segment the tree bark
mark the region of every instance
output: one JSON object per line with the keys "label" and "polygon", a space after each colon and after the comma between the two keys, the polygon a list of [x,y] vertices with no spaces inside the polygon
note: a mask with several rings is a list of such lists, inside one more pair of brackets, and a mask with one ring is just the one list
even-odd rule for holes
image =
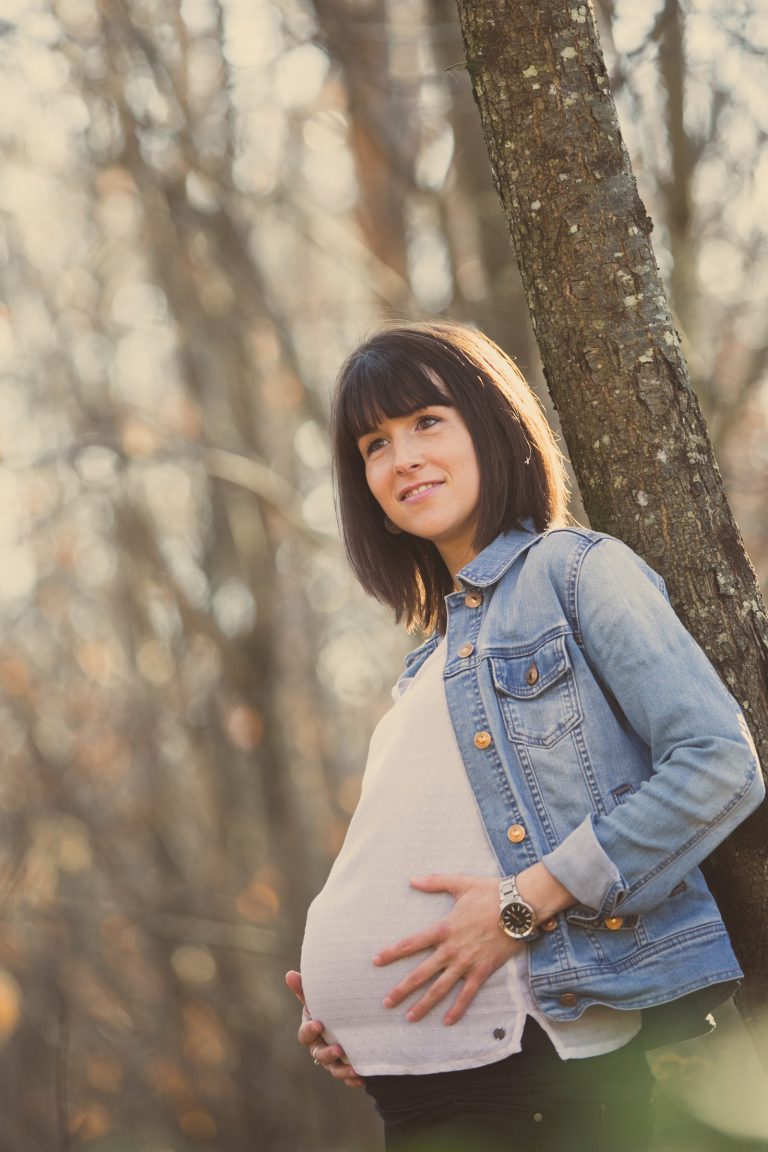
{"label": "tree bark", "polygon": [[[724,494],[721,479],[672,320],[650,241],[652,224],[639,197],[610,90],[591,7],[571,0],[457,0],[469,69],[487,143],[493,175],[508,223],[548,381],[592,526],[622,538],[665,576],[674,606],[744,708],[764,763],[768,763],[768,624],[755,576]],[[768,840],[768,806],[763,806],[711,858],[706,869],[748,979],[741,996],[741,1010],[749,1021],[768,1000],[768,894],[765,844]]]}

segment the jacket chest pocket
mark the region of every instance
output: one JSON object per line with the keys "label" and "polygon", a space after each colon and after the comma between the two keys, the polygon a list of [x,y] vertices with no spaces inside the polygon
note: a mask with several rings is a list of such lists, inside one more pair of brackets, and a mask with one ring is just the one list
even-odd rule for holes
{"label": "jacket chest pocket", "polygon": [[541,645],[529,654],[509,657],[491,657],[490,661],[493,680],[507,734],[512,741],[534,746],[551,747],[580,722],[581,714],[573,670],[569,661],[564,637],[560,636]]}

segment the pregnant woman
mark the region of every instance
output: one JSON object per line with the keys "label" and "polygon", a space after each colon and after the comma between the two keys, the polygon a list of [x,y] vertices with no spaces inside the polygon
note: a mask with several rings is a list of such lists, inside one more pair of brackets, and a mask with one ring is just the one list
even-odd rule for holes
{"label": "pregnant woman", "polygon": [[342,368],[333,405],[332,432],[341,526],[350,563],[364,588],[429,638],[408,657],[390,709],[373,733],[359,804],[326,885],[309,909],[299,972],[286,980],[305,1005],[299,1039],[334,1077],[366,1088],[384,1120],[387,1151],[636,1152],[649,1147],[651,1086],[644,1049],[709,1030],[708,1012],[732,993],[742,973],[698,865],[760,802],[764,791],[755,749],[740,709],[669,605],[661,578],[621,542],[570,521],[562,458],[537,400],[510,359],[480,332],[448,323],[390,325],[355,350]]}

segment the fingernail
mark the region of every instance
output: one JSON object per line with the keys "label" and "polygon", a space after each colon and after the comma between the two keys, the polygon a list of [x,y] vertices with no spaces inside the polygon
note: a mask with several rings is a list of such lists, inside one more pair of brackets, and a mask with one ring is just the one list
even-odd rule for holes
{"label": "fingernail", "polygon": [[406,1019],[410,1022],[415,1022],[418,1018],[417,1014],[413,1011],[409,1011],[406,1015]]}
{"label": "fingernail", "polygon": [[383,1002],[383,1006],[386,1008],[390,1008],[394,1006],[394,1001],[388,995]]}

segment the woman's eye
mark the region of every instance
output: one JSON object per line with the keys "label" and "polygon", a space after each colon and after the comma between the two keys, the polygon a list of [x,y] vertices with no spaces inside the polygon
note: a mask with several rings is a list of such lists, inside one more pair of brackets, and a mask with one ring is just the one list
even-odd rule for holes
{"label": "woman's eye", "polygon": [[428,428],[440,422],[440,418],[436,416],[428,414],[424,414],[417,419],[416,426],[419,428]]}
{"label": "woman's eye", "polygon": [[365,445],[364,451],[366,456],[370,456],[381,447],[382,447],[385,442],[383,438],[378,438],[370,441]]}

